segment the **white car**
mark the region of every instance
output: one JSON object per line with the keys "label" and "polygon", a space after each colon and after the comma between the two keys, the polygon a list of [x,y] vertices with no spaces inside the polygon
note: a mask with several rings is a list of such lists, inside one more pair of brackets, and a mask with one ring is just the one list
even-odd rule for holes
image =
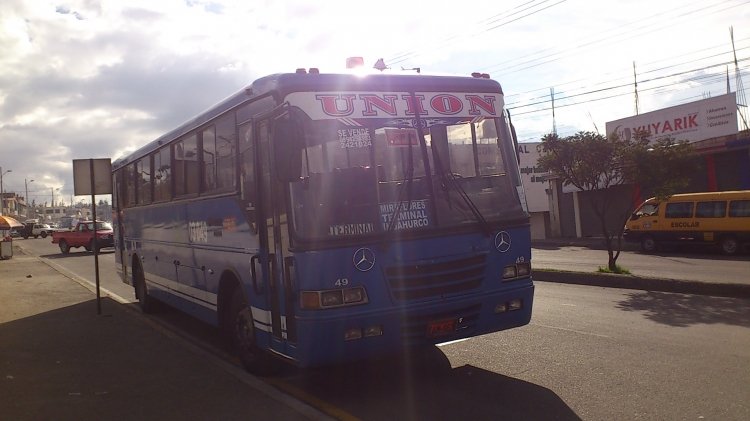
{"label": "white car", "polygon": [[55,230],[46,224],[34,224],[33,228],[32,229],[31,234],[34,238],[38,238],[40,236],[43,238],[45,238],[53,232]]}

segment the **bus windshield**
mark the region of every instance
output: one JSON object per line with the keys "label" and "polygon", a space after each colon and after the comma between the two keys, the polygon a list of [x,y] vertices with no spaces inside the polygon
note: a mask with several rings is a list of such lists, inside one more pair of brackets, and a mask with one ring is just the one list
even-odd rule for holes
{"label": "bus windshield", "polygon": [[513,176],[517,170],[514,150],[503,120],[498,117],[480,121],[451,124],[433,124],[423,130],[424,140],[419,139],[419,130],[372,122],[367,126],[353,128],[329,121],[308,122],[305,132],[305,149],[303,153],[303,178],[290,186],[295,236],[300,240],[318,242],[342,237],[454,229],[479,223],[484,224],[521,218],[525,216],[516,192],[517,178]]}

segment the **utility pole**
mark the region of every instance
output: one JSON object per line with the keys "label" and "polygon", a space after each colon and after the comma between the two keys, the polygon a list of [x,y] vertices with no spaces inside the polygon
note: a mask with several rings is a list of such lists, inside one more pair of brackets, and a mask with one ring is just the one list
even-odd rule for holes
{"label": "utility pole", "polygon": [[30,203],[28,193],[28,183],[34,182],[34,179],[29,180],[25,179],[25,197],[24,197],[26,204],[26,215],[25,215],[28,220],[29,217],[29,209]]}
{"label": "utility pole", "polygon": [[638,87],[637,83],[636,64],[634,60],[633,63],[633,69],[634,81],[635,101],[635,114],[639,116],[639,106]]}

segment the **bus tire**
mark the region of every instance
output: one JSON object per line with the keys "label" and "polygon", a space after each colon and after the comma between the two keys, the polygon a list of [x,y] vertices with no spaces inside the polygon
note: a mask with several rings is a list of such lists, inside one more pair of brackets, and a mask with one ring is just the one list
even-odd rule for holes
{"label": "bus tire", "polygon": [[135,295],[138,300],[141,311],[145,314],[150,314],[154,312],[156,303],[155,304],[154,299],[149,296],[147,286],[146,288],[145,275],[139,262],[136,259],[133,268],[133,279]]}
{"label": "bus tire", "polygon": [[646,253],[652,253],[658,250],[658,246],[656,242],[652,236],[646,235],[648,236],[643,236],[641,239],[641,250]]}
{"label": "bus tire", "polygon": [[719,243],[722,254],[727,255],[733,255],[737,253],[739,249],[739,244],[736,238],[732,236],[725,236],[721,238],[720,243]]}
{"label": "bus tire", "polygon": [[59,245],[60,251],[64,254],[69,254],[70,250],[70,246],[67,244],[66,240],[62,239],[64,240],[60,240]]}
{"label": "bus tire", "polygon": [[255,339],[255,331],[251,308],[247,305],[247,301],[241,288],[236,286],[232,294],[229,304],[230,340],[233,351],[240,360],[243,366],[248,372],[261,376],[268,376],[277,372],[278,364],[267,354],[262,350],[257,347]]}

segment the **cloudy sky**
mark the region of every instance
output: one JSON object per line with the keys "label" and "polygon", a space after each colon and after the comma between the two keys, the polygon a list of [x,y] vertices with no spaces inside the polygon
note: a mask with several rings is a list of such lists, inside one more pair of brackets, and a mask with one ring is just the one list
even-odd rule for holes
{"label": "cloudy sky", "polygon": [[521,141],[535,141],[553,129],[550,90],[555,92],[555,125],[562,136],[581,130],[603,130],[606,122],[635,114],[634,65],[641,113],[726,93],[727,70],[733,91],[737,88],[729,27],[733,25],[736,54],[746,97],[750,95],[750,1],[632,0],[475,0],[471,2],[432,0],[325,1],[271,0],[81,0],[77,1],[3,0],[0,6],[0,166],[4,172],[3,189],[23,194],[27,180],[30,200],[49,203],[52,194],[69,202],[73,193],[72,159],[118,157],[139,147],[266,74],[291,71],[299,67],[319,67],[324,73],[343,70],[346,57],[362,56],[369,67],[380,57],[394,70],[420,68],[425,73],[469,75],[473,70],[488,73],[501,83]]}

